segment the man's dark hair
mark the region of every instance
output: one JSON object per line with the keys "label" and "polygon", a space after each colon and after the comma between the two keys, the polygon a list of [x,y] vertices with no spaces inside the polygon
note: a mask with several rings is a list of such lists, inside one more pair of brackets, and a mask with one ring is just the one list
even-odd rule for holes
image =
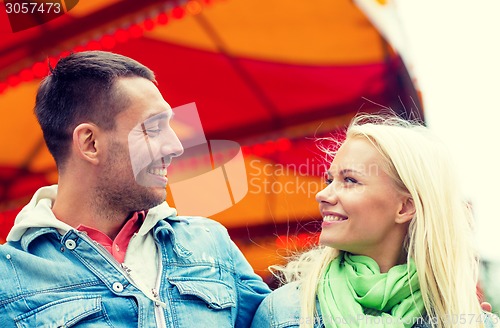
{"label": "man's dark hair", "polygon": [[51,74],[42,81],[36,94],[35,114],[42,129],[45,141],[49,150],[54,158],[59,169],[63,167],[69,154],[73,131],[77,125],[86,122],[93,123],[105,130],[112,130],[115,126],[115,116],[126,107],[128,99],[125,95],[121,95],[115,84],[116,79],[120,77],[142,77],[156,83],[154,74],[149,68],[130,58],[109,52],[99,51],[87,51],[72,54],[59,60],[55,68],[51,69]]}

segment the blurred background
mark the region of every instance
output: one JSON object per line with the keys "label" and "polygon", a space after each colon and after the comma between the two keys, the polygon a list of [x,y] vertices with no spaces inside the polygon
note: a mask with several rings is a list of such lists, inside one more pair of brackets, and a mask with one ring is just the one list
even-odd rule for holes
{"label": "blurred background", "polygon": [[[47,65],[72,52],[97,49],[111,51],[134,58],[155,71],[161,93],[173,108],[195,102],[206,140],[232,140],[240,145],[245,167],[248,191],[241,199],[231,198],[232,206],[210,216],[223,224],[258,273],[273,287],[277,284],[266,268],[270,265],[284,262],[287,256],[311,246],[316,242],[320,219],[314,196],[322,187],[323,172],[328,165],[317,146],[315,139],[337,135],[357,112],[375,112],[389,108],[404,117],[422,120],[448,143],[455,157],[466,195],[474,208],[478,224],[477,239],[483,265],[481,287],[497,313],[500,308],[500,287],[493,277],[498,277],[500,256],[497,237],[500,225],[495,201],[500,183],[497,140],[498,104],[495,98],[500,68],[497,62],[500,55],[494,41],[500,27],[495,18],[500,13],[499,6],[494,0],[482,0],[472,3],[456,3],[446,0],[434,4],[430,1],[352,0],[271,1],[255,0],[198,0],[182,1],[152,0],[50,1],[61,5],[61,13],[6,14],[6,8],[16,1],[4,0],[0,5],[0,242],[4,241],[17,213],[39,187],[57,182],[57,172],[33,113],[34,98],[38,84],[48,73]],[[186,170],[196,171],[200,161],[193,157],[183,164]],[[215,192],[210,185],[199,185],[209,194]],[[169,191],[168,202],[175,207],[175,199]]]}

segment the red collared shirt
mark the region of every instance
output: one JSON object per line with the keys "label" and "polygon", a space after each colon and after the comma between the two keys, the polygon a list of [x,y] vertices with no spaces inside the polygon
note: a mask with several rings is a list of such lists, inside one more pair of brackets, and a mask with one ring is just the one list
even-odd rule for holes
{"label": "red collared shirt", "polygon": [[130,241],[133,235],[138,231],[142,224],[145,216],[145,211],[138,212],[135,212],[131,218],[126,222],[117,235],[114,240],[99,230],[84,225],[80,225],[76,228],[80,231],[86,232],[89,237],[103,246],[119,263],[123,263],[125,259],[125,255]]}

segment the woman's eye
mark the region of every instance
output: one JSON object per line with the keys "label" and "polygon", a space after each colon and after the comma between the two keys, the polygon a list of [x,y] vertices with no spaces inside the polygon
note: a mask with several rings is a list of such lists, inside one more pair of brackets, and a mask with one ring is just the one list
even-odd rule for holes
{"label": "woman's eye", "polygon": [[331,185],[329,184],[333,183],[333,179],[329,178],[325,178],[324,184],[325,183],[327,185]]}

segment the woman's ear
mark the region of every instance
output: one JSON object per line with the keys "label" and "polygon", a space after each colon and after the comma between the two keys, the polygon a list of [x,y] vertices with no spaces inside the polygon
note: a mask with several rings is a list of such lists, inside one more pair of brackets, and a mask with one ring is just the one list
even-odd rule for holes
{"label": "woman's ear", "polygon": [[414,202],[412,198],[410,197],[405,197],[402,202],[400,210],[397,215],[395,222],[400,224],[408,222],[413,218],[416,212]]}
{"label": "woman's ear", "polygon": [[73,148],[75,152],[80,158],[89,162],[92,164],[99,164],[100,146],[98,142],[97,137],[99,133],[99,129],[96,125],[89,123],[82,123],[75,128],[73,132]]}

